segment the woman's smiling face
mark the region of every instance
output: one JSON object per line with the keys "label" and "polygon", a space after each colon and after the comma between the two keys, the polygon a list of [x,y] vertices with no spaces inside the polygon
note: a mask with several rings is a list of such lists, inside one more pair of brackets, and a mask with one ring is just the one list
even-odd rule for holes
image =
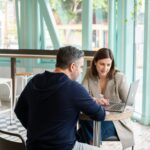
{"label": "woman's smiling face", "polygon": [[95,67],[96,65],[97,72],[100,78],[106,77],[110,70],[112,64],[112,60],[109,58],[104,58],[106,59],[101,59],[96,62],[95,63]]}

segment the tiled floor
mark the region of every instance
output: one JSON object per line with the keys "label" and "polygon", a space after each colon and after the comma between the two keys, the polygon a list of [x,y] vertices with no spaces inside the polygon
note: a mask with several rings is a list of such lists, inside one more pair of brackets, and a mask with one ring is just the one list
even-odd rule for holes
{"label": "tiled floor", "polygon": [[[134,150],[150,150],[150,126],[145,126],[140,124],[136,122],[132,122],[133,129],[135,137],[135,145]],[[20,122],[15,118],[13,120],[11,125],[10,122],[10,114],[9,112],[5,112],[7,113],[0,114],[0,129],[6,130],[14,132],[21,134],[25,139],[26,137],[26,133],[25,129],[21,126]],[[120,142],[103,142],[103,143],[100,148],[100,150],[122,150],[122,147]],[[2,106],[4,107],[0,107],[0,112],[6,108],[8,107],[6,106]],[[125,150],[131,150],[131,148],[129,148]]]}

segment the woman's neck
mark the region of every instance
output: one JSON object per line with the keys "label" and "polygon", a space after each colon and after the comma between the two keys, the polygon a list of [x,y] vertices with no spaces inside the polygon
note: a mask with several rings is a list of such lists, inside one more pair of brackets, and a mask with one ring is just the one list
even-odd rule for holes
{"label": "woman's neck", "polygon": [[107,76],[103,76],[99,75],[99,79],[102,80],[107,80]]}

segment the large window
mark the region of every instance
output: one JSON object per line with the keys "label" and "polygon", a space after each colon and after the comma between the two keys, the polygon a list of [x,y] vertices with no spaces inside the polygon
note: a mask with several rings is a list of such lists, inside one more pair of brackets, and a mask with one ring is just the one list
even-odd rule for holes
{"label": "large window", "polygon": [[[58,32],[59,36],[59,40],[61,43],[60,47],[61,46],[69,45],[73,45],[79,48],[82,48],[82,20],[83,20],[82,16],[83,10],[82,11],[83,5],[82,0],[49,0],[49,3],[53,13],[52,15],[54,16],[57,26],[55,27]],[[17,26],[16,23],[15,0],[0,0],[0,48],[8,48],[12,49],[14,48],[18,48]],[[108,0],[93,0],[92,3],[93,9],[92,22],[93,20],[92,27],[92,49],[96,49],[102,47],[107,47],[108,45]],[[53,49],[53,44],[50,36],[45,25],[44,27],[45,35],[45,48],[48,49]]]}

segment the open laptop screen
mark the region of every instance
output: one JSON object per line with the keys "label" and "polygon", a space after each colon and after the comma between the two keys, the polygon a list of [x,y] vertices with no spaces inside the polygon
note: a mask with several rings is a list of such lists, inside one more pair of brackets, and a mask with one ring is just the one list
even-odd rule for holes
{"label": "open laptop screen", "polygon": [[110,102],[110,105],[106,106],[104,106],[106,111],[117,112],[123,112],[126,106],[127,105],[132,106],[134,103],[135,97],[137,90],[139,82],[139,80],[137,80],[133,82],[130,84],[130,86],[127,98],[125,102],[125,103]]}

